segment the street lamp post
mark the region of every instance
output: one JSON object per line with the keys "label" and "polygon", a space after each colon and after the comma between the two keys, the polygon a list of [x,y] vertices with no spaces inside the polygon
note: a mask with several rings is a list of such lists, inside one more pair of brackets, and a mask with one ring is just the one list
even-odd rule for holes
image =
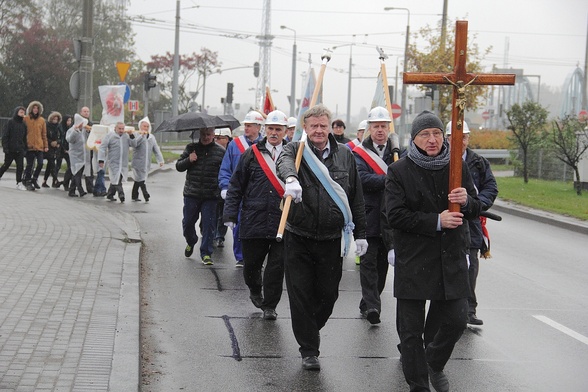
{"label": "street lamp post", "polygon": [[296,34],[296,30],[283,25],[279,28],[292,31],[294,34],[294,38],[292,58],[292,66],[291,87],[290,110],[290,116],[295,117],[295,109],[296,97],[295,93],[296,79],[296,59],[297,51]]}
{"label": "street lamp post", "polygon": [[[407,18],[406,37],[405,41],[404,62],[404,73],[408,72],[407,71],[408,53],[409,44],[410,26],[410,11],[408,8],[396,7],[385,7],[384,9],[385,11],[392,10],[403,10],[407,12],[408,20]],[[403,81],[402,87],[401,108],[400,128],[403,133],[407,132],[406,131],[406,123],[407,99],[406,86]]]}

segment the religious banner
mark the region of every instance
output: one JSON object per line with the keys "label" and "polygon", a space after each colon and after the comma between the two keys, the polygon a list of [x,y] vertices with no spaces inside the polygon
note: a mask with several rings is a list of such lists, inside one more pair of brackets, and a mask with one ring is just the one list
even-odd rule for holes
{"label": "religious banner", "polygon": [[110,127],[106,125],[102,125],[94,124],[91,128],[90,133],[86,142],[86,146],[88,149],[98,151],[101,144],[101,140],[106,136],[110,129]]}
{"label": "religious banner", "polygon": [[387,104],[384,92],[384,85],[383,81],[382,74],[380,71],[377,78],[376,90],[371,104],[371,110],[375,107],[380,106],[386,108]]}
{"label": "religious banner", "polygon": [[275,110],[275,108],[271,95],[270,90],[268,86],[266,86],[265,93],[265,97],[263,109],[263,113],[266,114],[266,115]]}
{"label": "religious banner", "polygon": [[[297,121],[296,129],[293,137],[293,141],[298,141],[302,136],[303,129],[302,126],[302,121],[304,114],[310,107],[311,100],[314,92],[316,81],[315,73],[313,68],[309,68],[309,70],[307,73],[306,86],[303,92],[303,96],[301,100]],[[317,100],[315,104],[322,103],[322,86],[321,84]]]}
{"label": "religious banner", "polygon": [[101,101],[103,108],[100,124],[107,125],[112,125],[118,122],[124,122],[124,97],[126,86],[124,85],[116,85],[112,86],[98,86]]}

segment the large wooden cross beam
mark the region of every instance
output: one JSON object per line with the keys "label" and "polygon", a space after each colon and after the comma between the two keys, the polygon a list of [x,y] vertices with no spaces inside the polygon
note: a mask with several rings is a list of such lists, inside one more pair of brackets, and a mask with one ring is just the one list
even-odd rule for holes
{"label": "large wooden cross beam", "polygon": [[[515,85],[515,74],[474,74],[466,72],[467,36],[468,21],[456,21],[454,68],[453,73],[403,73],[403,84],[449,84],[453,86],[452,112],[452,130],[451,139],[449,191],[461,186],[462,162],[463,118],[466,104],[465,95],[465,88],[470,85]],[[450,203],[449,210],[456,212],[461,208],[458,204]]]}

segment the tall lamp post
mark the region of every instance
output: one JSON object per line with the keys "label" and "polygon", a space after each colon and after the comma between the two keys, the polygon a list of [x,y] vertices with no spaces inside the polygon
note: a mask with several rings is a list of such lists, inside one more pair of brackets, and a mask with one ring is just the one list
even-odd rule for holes
{"label": "tall lamp post", "polygon": [[[407,62],[409,44],[410,26],[410,11],[408,8],[396,7],[385,7],[384,9],[385,11],[394,10],[403,10],[407,12],[408,19],[407,20],[406,35],[404,57],[404,72],[407,72]],[[407,103],[406,86],[403,81],[402,87],[401,108],[400,128],[403,133],[406,133],[406,113],[407,109],[406,105]]]}
{"label": "tall lamp post", "polygon": [[293,117],[295,116],[295,109],[296,97],[295,93],[296,79],[296,59],[297,51],[296,34],[296,30],[288,27],[284,25],[281,25],[280,28],[292,31],[294,34],[294,38],[292,58],[292,65],[291,88],[290,111],[290,116]]}

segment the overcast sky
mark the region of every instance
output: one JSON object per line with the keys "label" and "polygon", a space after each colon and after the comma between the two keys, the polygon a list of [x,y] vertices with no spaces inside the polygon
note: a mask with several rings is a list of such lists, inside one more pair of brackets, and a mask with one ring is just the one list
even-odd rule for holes
{"label": "overcast sky", "polygon": [[[302,87],[302,73],[307,71],[310,53],[313,67],[318,71],[323,48],[355,43],[352,49],[352,90],[351,113],[355,114],[371,104],[380,65],[376,46],[382,47],[390,57],[386,62],[389,83],[394,84],[396,70],[401,73],[408,14],[406,10],[384,11],[384,7],[401,7],[410,9],[410,29],[412,33],[427,25],[436,26],[443,10],[443,0],[372,0],[368,1],[346,0],[272,1],[271,32],[274,37],[271,56],[271,86],[274,103],[288,114],[289,106],[287,99],[291,89],[291,67],[294,32],[279,27],[285,25],[296,31],[298,53],[296,95],[300,98]],[[526,75],[541,75],[541,83],[560,88],[576,66],[585,67],[588,27],[588,0],[448,0],[448,23],[454,25],[456,19],[466,19],[469,26],[468,42],[476,41],[481,49],[492,46],[492,51],[485,59],[486,72],[490,72],[493,65],[524,69]],[[244,1],[240,0],[180,0],[181,20],[180,54],[198,53],[203,46],[217,52],[223,69],[251,65],[260,58],[257,36],[262,32],[262,16],[263,0]],[[133,23],[137,54],[144,61],[149,61],[151,55],[174,51],[175,0],[130,0],[127,16],[142,16],[155,19],[152,23]],[[225,95],[227,82],[234,82],[234,102],[249,104],[254,103],[256,80],[251,69],[241,69],[210,76],[207,80],[205,105],[221,108],[220,98]],[[343,114],[347,106],[348,71],[351,45],[335,49],[324,78],[324,102],[333,112]]]}

